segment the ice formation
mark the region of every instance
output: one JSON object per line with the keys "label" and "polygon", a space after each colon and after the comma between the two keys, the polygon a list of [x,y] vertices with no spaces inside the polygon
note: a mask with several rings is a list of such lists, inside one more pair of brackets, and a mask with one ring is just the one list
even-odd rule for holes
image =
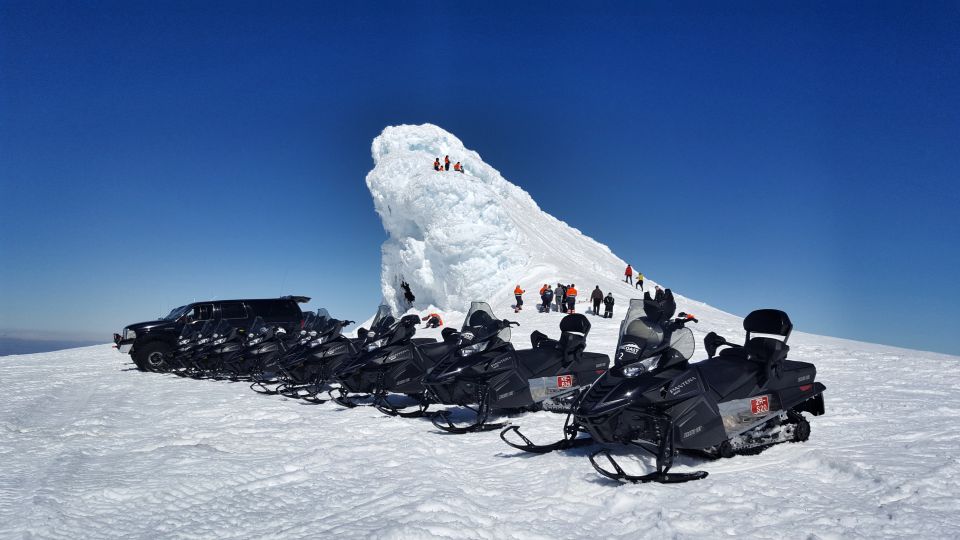
{"label": "ice formation", "polygon": [[[483,161],[478,153],[465,147],[458,138],[435,124],[388,126],[372,143],[374,167],[365,179],[388,237],[382,247],[381,287],[386,303],[402,311],[408,308],[399,287],[402,279],[409,283],[416,297],[415,308],[433,305],[442,310],[464,311],[471,300],[486,300],[496,304],[512,302],[512,291],[517,284],[527,290],[530,303],[541,283],[576,283],[585,294],[598,284],[593,275],[604,275],[617,280],[627,264],[606,247],[541,210],[528,193],[505,179],[497,170]],[[433,162],[446,156],[463,164],[467,173],[434,171]]]}

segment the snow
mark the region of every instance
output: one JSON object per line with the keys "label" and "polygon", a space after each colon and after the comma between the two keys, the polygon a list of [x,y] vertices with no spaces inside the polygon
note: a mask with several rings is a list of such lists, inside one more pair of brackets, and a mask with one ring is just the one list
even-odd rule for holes
{"label": "snow", "polygon": [[[789,358],[815,363],[825,386],[826,415],[813,418],[810,441],[776,446],[760,454],[710,462],[681,456],[676,471],[707,470],[708,479],[679,485],[619,485],[598,475],[586,460],[591,448],[536,456],[508,448],[494,432],[454,435],[439,432],[428,420],[387,417],[369,407],[347,409],[255,394],[242,383],[200,381],[135,371],[128,358],[105,345],[49,353],[0,357],[6,388],[0,404],[0,538],[261,538],[265,537],[508,538],[650,537],[655,538],[960,538],[960,358],[806,334],[797,320]],[[447,325],[459,326],[470,300],[489,300],[499,316],[519,321],[512,342],[523,349],[536,329],[556,338],[561,315],[536,313],[533,294],[540,283],[575,282],[585,298],[595,284],[617,297],[614,320],[592,317],[587,350],[612,354],[627,299],[639,293],[619,277],[626,263],[595,242],[540,211],[532,200],[442,129],[428,125],[389,128],[373,142],[375,169],[366,177],[389,238],[384,246],[384,297],[396,304],[395,279],[409,280],[418,299],[414,312],[441,310]],[[701,323],[692,326],[699,341],[711,329],[734,341],[743,340],[742,319],[678,295],[679,309],[695,313]],[[505,417],[538,443],[559,438],[564,417],[550,412]],[[434,172],[430,163],[446,154],[466,164],[468,174]],[[511,290],[518,281],[528,291],[526,309],[513,314]],[[634,472],[649,470],[651,459],[618,452]],[[439,337],[436,329],[417,332],[419,337]],[[553,249],[562,240],[569,250]]]}

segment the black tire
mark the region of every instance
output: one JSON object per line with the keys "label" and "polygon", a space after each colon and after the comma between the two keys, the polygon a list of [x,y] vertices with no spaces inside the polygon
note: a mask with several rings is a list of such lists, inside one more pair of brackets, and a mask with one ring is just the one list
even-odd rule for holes
{"label": "black tire", "polygon": [[171,350],[170,346],[161,342],[151,342],[137,348],[134,360],[138,367],[143,370],[147,371],[160,372],[168,370],[167,358]]}

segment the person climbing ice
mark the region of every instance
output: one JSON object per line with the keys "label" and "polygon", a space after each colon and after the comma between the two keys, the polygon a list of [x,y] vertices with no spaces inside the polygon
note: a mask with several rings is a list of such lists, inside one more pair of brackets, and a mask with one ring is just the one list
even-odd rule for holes
{"label": "person climbing ice", "polygon": [[401,287],[404,292],[404,298],[408,304],[408,308],[412,307],[415,300],[415,297],[410,288],[409,284],[403,280],[401,282]]}

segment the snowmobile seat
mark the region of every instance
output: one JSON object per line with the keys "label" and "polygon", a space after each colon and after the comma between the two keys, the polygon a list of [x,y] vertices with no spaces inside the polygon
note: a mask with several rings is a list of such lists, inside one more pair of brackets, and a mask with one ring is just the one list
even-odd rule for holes
{"label": "snowmobile seat", "polygon": [[420,352],[427,358],[435,363],[447,356],[452,349],[449,343],[443,342],[433,342],[420,346]]}
{"label": "snowmobile seat", "polygon": [[761,364],[747,361],[747,356],[742,349],[736,348],[734,349],[724,349],[719,356],[696,363],[695,365],[700,374],[705,386],[717,402],[748,397],[754,388],[763,370]]}
{"label": "snowmobile seat", "polygon": [[558,342],[557,346],[563,357],[563,362],[566,366],[579,359],[586,346],[586,338],[591,328],[589,320],[582,314],[569,314],[562,319],[560,324],[561,336]]}
{"label": "snowmobile seat", "polygon": [[418,346],[422,347],[435,344],[438,342],[432,338],[412,338],[411,343]]}
{"label": "snowmobile seat", "polygon": [[760,309],[752,312],[744,319],[743,326],[747,333],[747,341],[751,340],[751,334],[771,334],[784,337],[783,342],[786,342],[793,328],[792,323],[786,313],[780,310],[772,309]]}

